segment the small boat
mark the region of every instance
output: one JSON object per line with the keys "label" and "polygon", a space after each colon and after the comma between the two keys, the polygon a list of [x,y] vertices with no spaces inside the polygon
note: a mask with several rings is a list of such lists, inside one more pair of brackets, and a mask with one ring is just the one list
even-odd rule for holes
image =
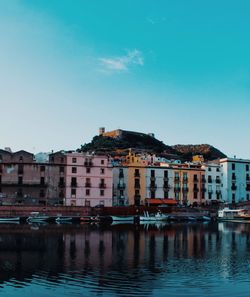
{"label": "small boat", "polygon": [[134,216],[111,216],[113,222],[134,222]]}
{"label": "small boat", "polygon": [[73,218],[68,216],[59,216],[55,219],[56,223],[59,223],[72,222]]}
{"label": "small boat", "polygon": [[227,207],[223,209],[218,211],[218,220],[223,221],[232,221],[239,220],[240,216],[243,221],[242,217],[242,213],[244,213],[244,209],[231,209]]}
{"label": "small boat", "polygon": [[83,216],[85,217],[80,217],[80,222],[98,222],[100,221],[100,217],[98,216]]}
{"label": "small boat", "polygon": [[164,221],[168,220],[169,216],[161,213],[162,212],[158,212],[155,214],[149,214],[148,211],[144,211],[144,215],[142,216],[140,216],[140,221]]}
{"label": "small boat", "polygon": [[35,223],[44,222],[48,220],[49,218],[50,217],[44,214],[40,214],[39,212],[31,212],[30,216],[27,218],[27,222],[30,223]]}
{"label": "small boat", "polygon": [[1,217],[0,219],[0,223],[19,223],[20,221],[20,217]]}

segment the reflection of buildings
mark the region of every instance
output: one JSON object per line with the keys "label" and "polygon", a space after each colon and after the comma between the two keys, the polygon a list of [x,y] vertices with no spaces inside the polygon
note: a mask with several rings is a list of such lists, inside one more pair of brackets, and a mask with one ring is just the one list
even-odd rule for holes
{"label": "reflection of buildings", "polygon": [[25,285],[32,281],[33,275],[51,280],[51,286],[59,286],[61,281],[66,278],[68,282],[71,278],[76,283],[82,284],[84,280],[91,282],[93,289],[113,291],[118,293],[126,289],[127,294],[137,288],[147,295],[155,287],[163,286],[173,279],[197,279],[206,274],[216,273],[217,278],[232,277],[245,265],[249,255],[250,226],[225,223],[223,230],[219,225],[185,224],[167,225],[159,229],[154,226],[111,226],[107,228],[87,225],[77,226],[60,226],[50,225],[34,231],[28,225],[8,227],[2,227],[0,234],[0,281],[3,282],[10,279],[20,280]]}

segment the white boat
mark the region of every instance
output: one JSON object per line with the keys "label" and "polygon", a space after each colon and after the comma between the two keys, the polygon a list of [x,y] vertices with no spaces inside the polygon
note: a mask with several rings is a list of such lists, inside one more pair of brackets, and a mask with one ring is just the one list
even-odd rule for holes
{"label": "white boat", "polygon": [[20,222],[20,217],[1,217],[0,219],[0,223],[16,223]]}
{"label": "white boat", "polygon": [[64,216],[60,216],[55,219],[56,223],[71,222],[72,222],[73,218],[72,217]]}
{"label": "white boat", "polygon": [[142,216],[140,216],[140,221],[164,221],[168,220],[168,217],[170,216],[160,213],[162,212],[158,212],[155,214],[149,214],[148,211],[144,211],[144,215]]}
{"label": "white boat", "polygon": [[39,212],[32,212],[28,218],[27,217],[27,222],[30,223],[35,223],[44,222],[48,220],[49,218],[50,217],[44,214],[40,214]]}
{"label": "white boat", "polygon": [[223,209],[218,211],[218,220],[223,221],[232,221],[239,220],[240,215],[241,215],[243,211],[244,213],[244,209],[231,209],[227,207]]}
{"label": "white boat", "polygon": [[117,221],[122,222],[134,222],[134,216],[111,216],[113,222],[119,222]]}

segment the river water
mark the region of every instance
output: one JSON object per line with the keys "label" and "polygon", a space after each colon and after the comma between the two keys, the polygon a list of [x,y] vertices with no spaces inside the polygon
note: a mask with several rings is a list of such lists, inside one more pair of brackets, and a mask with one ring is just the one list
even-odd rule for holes
{"label": "river water", "polygon": [[190,223],[174,223],[176,224],[142,225],[58,225],[54,224],[46,225],[0,225],[0,296],[34,296],[38,297],[79,296],[197,296],[249,296],[250,292],[250,224],[228,223],[210,223],[206,224]]}

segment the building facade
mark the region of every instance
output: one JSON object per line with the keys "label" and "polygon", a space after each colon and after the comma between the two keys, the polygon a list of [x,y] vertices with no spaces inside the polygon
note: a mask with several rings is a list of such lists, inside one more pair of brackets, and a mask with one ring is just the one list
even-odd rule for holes
{"label": "building facade", "polygon": [[236,203],[250,200],[250,160],[246,160],[233,158],[226,158],[220,159],[220,163],[222,174],[222,196],[224,201],[228,203]]}
{"label": "building facade", "polygon": [[97,206],[112,206],[113,175],[112,170],[112,166],[110,160],[107,156],[101,156],[84,154],[82,153],[73,152],[65,154],[66,160],[66,165],[65,196],[65,204],[69,206],[88,206],[92,207]]}

